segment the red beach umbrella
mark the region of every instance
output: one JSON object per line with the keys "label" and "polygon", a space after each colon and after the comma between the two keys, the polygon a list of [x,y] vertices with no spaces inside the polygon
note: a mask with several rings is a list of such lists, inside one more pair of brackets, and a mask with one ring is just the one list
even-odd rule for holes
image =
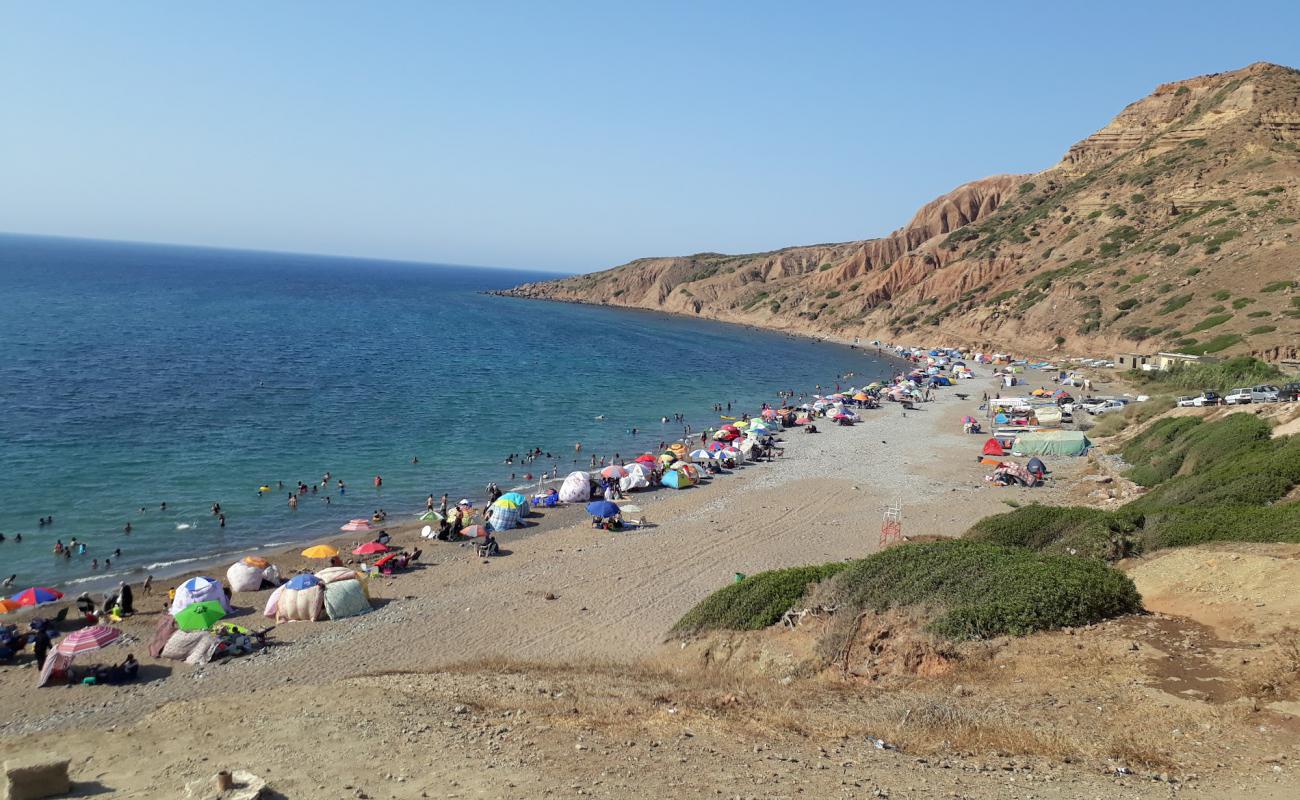
{"label": "red beach umbrella", "polygon": [[75,631],[62,638],[56,647],[57,652],[64,655],[71,656],[100,649],[115,641],[123,634],[121,630],[100,624]]}
{"label": "red beach umbrella", "polygon": [[355,555],[369,555],[379,553],[384,553],[388,551],[388,546],[377,542],[368,542],[359,546],[351,552]]}

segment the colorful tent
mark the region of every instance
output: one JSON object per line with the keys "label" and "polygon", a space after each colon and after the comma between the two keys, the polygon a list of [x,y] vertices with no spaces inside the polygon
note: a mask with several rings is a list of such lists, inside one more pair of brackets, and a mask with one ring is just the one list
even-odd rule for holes
{"label": "colorful tent", "polygon": [[681,470],[668,470],[662,477],[661,482],[666,486],[676,489],[683,489],[694,485],[695,481],[688,472]]}
{"label": "colorful tent", "polygon": [[226,611],[230,611],[230,605],[220,582],[208,577],[196,577],[183,582],[175,591],[175,596],[170,608],[170,613],[174,616],[187,607],[195,603],[210,601],[216,602]]}
{"label": "colorful tent", "polygon": [[521,508],[502,507],[498,506],[493,508],[488,527],[492,530],[498,532],[512,530],[520,526]]}
{"label": "colorful tent", "polygon": [[619,487],[623,492],[649,487],[652,468],[648,465],[640,463],[628,464],[627,475],[619,480]]}
{"label": "colorful tent", "polygon": [[1005,456],[1006,452],[997,438],[990,437],[985,443],[982,450],[982,455],[995,456]]}

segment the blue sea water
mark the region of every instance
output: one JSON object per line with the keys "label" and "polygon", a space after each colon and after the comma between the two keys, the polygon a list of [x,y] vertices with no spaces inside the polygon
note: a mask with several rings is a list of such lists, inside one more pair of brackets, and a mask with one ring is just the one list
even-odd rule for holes
{"label": "blue sea water", "polygon": [[[808,390],[849,371],[876,378],[889,367],[846,347],[694,319],[501,297],[482,293],[547,276],[534,272],[283,254],[0,235],[0,533],[0,574],[18,573],[20,585],[69,585],[178,569],[190,560],[331,535],[347,520],[382,507],[398,518],[421,511],[428,493],[480,498],[489,479],[508,487],[558,463],[561,477],[574,467],[574,443],[583,442],[582,456],[640,453],[680,434],[681,426],[659,420],[680,412],[698,429],[718,421],[713,402],[752,409],[782,388]],[[327,470],[348,488],[303,497],[296,512],[287,506],[287,492],[299,482],[318,483]],[[537,446],[555,456],[527,466],[506,466],[504,457]],[[52,555],[52,544],[73,538],[90,543],[88,553],[65,560]],[[228,521],[222,529],[209,508],[219,501]],[[53,526],[38,527],[38,518],[53,515]],[[101,562],[121,548],[108,571]]]}

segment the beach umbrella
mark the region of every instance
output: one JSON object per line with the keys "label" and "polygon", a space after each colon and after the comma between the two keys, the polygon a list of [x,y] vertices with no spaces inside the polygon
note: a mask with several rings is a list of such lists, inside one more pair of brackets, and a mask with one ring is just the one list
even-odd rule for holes
{"label": "beach umbrella", "polygon": [[97,650],[117,640],[122,634],[122,630],[103,625],[97,625],[76,630],[60,640],[55,651],[64,655],[72,656],[91,651]]}
{"label": "beach umbrella", "polygon": [[594,517],[612,517],[621,513],[619,506],[614,503],[603,500],[599,500],[587,504],[586,509],[588,513]]}
{"label": "beach umbrella", "polygon": [[601,469],[600,474],[604,477],[614,479],[626,477],[629,473],[625,467],[618,465],[611,465]]}
{"label": "beach umbrella", "polygon": [[500,497],[499,500],[501,499],[513,501],[517,507],[526,509],[529,505],[528,500],[524,495],[518,492],[507,492]]}
{"label": "beach umbrella", "polygon": [[709,460],[715,458],[714,452],[703,449],[698,449],[690,453],[691,458]]}
{"label": "beach umbrella", "polygon": [[16,610],[21,607],[17,603],[5,598],[0,598],[0,614],[4,614]]}
{"label": "beach umbrella", "polygon": [[295,576],[285,584],[286,588],[294,590],[304,590],[319,585],[323,582],[318,576],[308,573],[302,573]]}
{"label": "beach umbrella", "polygon": [[61,592],[47,587],[32,587],[10,597],[10,602],[18,607],[35,606],[56,601],[64,597]]}
{"label": "beach umbrella", "polygon": [[330,545],[317,545],[308,548],[301,552],[303,557],[317,559],[328,559],[336,556],[340,553],[337,548]]}
{"label": "beach umbrella", "polygon": [[264,569],[269,566],[269,562],[263,558],[255,556],[247,556],[242,559],[242,563],[258,569]]}
{"label": "beach umbrella", "polygon": [[870,400],[870,396],[863,392],[857,392],[853,397],[854,401],[863,402]]}
{"label": "beach umbrella", "polygon": [[655,464],[657,461],[656,457],[650,453],[645,453],[636,458],[634,461],[645,464]]}
{"label": "beach umbrella", "polygon": [[184,631],[190,631],[207,630],[216,622],[225,617],[227,613],[217,601],[204,601],[191,604],[176,614],[175,618],[178,629]]}
{"label": "beach umbrella", "polygon": [[381,567],[387,564],[391,561],[399,556],[400,552],[395,552],[384,556],[375,562],[375,567]]}
{"label": "beach umbrella", "polygon": [[729,429],[725,428],[718,431],[714,435],[714,439],[718,441],[729,441],[733,440],[739,436],[738,430],[731,428]]}
{"label": "beach umbrella", "polygon": [[725,443],[720,441],[715,441],[707,444],[707,449],[710,451],[716,452],[727,448],[729,446]]}
{"label": "beach umbrella", "polygon": [[477,524],[462,528],[461,535],[472,538],[481,537],[485,537],[487,534],[487,530],[483,525]]}
{"label": "beach umbrella", "polygon": [[343,531],[351,532],[360,531],[364,531],[373,530],[369,520],[363,519],[353,519],[340,528]]}
{"label": "beach umbrella", "polygon": [[670,464],[677,460],[677,456],[670,452],[666,452],[660,455],[659,460],[660,463],[665,465]]}
{"label": "beach umbrella", "polygon": [[963,416],[961,420],[962,424],[973,424],[977,422],[977,420],[970,416]]}
{"label": "beach umbrella", "polygon": [[357,547],[351,552],[355,555],[368,555],[380,553],[384,553],[388,551],[388,546],[377,542],[368,542]]}
{"label": "beach umbrella", "polygon": [[777,416],[777,411],[773,409],[769,408],[762,410],[761,415],[766,419],[770,419]]}
{"label": "beach umbrella", "polygon": [[441,521],[445,518],[437,511],[429,510],[419,518],[422,521]]}

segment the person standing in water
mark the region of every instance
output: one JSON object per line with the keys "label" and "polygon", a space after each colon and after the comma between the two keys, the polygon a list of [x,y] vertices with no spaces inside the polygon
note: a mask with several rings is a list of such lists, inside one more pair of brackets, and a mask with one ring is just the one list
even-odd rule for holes
{"label": "person standing in water", "polygon": [[374,479],[374,485],[377,489],[382,487],[382,478],[380,475],[376,475]]}
{"label": "person standing in water", "polygon": [[124,526],[123,531],[125,535],[130,535],[132,531],[132,525],[129,520]]}

